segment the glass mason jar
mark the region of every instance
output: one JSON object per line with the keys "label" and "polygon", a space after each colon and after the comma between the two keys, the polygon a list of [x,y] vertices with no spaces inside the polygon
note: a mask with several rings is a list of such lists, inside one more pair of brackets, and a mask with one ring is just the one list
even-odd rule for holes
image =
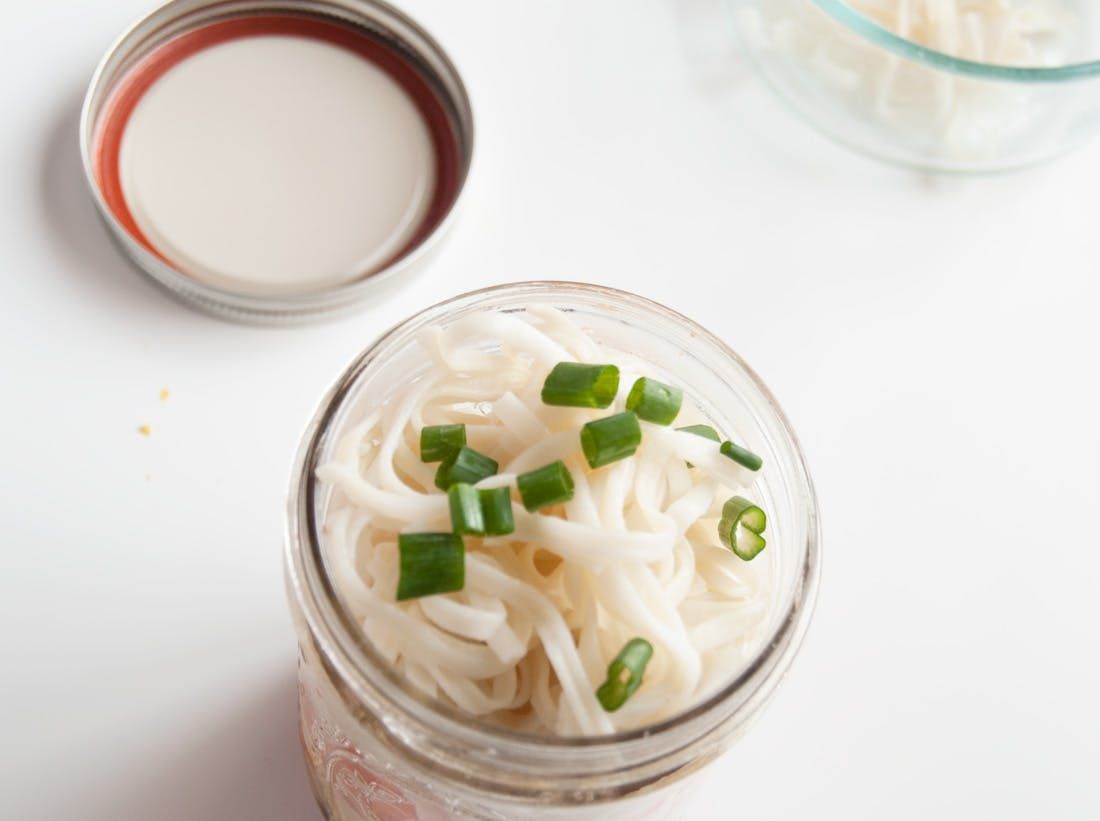
{"label": "glass mason jar", "polygon": [[[299,449],[290,492],[286,560],[289,596],[299,636],[300,732],[315,793],[328,818],[348,821],[371,819],[675,818],[693,774],[728,748],[768,701],[792,661],[809,623],[819,575],[820,545],[817,505],[803,456],[786,418],[763,383],[731,349],[692,321],[656,303],[622,291],[574,283],[534,282],[499,286],[463,295],[433,306],[391,329],[358,356],[321,402]],[[695,707],[660,724],[600,737],[535,736],[488,724],[425,697],[388,668],[358,628],[327,574],[321,538],[327,491],[314,476],[346,426],[382,403],[429,364],[415,338],[424,327],[448,324],[479,310],[522,312],[535,303],[559,307],[603,344],[644,359],[658,378],[664,373],[690,389],[702,412],[719,429],[736,429],[762,456],[766,465],[753,490],[768,512],[768,539],[774,565],[772,604],[759,650],[737,677]]]}

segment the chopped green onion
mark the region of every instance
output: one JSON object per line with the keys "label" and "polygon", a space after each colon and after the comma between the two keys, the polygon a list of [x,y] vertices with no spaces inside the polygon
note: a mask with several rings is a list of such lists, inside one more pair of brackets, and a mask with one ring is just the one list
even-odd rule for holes
{"label": "chopped green onion", "polygon": [[[717,431],[711,426],[703,424],[697,424],[677,428],[678,431],[690,433],[710,440],[716,442],[720,442],[721,438]],[[688,460],[686,464],[688,468],[693,468],[696,466]]]}
{"label": "chopped green onion", "polygon": [[605,711],[612,712],[620,708],[641,684],[644,671],[653,653],[653,646],[643,638],[634,638],[627,643],[608,667],[607,680],[596,690],[596,696]]}
{"label": "chopped green onion", "polygon": [[761,508],[740,496],[734,496],[725,502],[718,528],[720,541],[742,559],[746,561],[751,560],[765,548],[766,542],[762,535],[766,528],[766,515]]}
{"label": "chopped green onion", "polygon": [[421,462],[430,463],[446,460],[466,444],[466,430],[464,424],[428,426],[421,429],[420,444]]}
{"label": "chopped green onion", "polygon": [[562,362],[555,365],[545,380],[541,394],[542,402],[548,405],[606,409],[616,397],[619,385],[619,369],[614,365],[593,365],[571,362]]}
{"label": "chopped green onion", "polygon": [[690,433],[710,440],[716,442],[720,442],[721,438],[717,431],[711,426],[703,424],[697,424],[677,428],[678,431]]}
{"label": "chopped green onion", "polygon": [[626,400],[626,409],[633,411],[643,420],[660,425],[669,425],[674,421],[681,408],[683,396],[682,390],[646,377],[642,377],[636,380]]}
{"label": "chopped green onion", "polygon": [[486,536],[500,536],[512,533],[515,529],[510,491],[505,487],[497,488],[478,490],[484,525],[484,532]]}
{"label": "chopped green onion", "polygon": [[448,490],[451,485],[460,482],[471,484],[475,484],[483,479],[496,474],[498,469],[498,462],[466,446],[463,446],[440,464],[435,477],[435,485],[442,490]]}
{"label": "chopped green onion", "polygon": [[460,590],[464,588],[465,572],[465,549],[461,537],[453,533],[413,533],[398,535],[398,545],[400,557],[400,572],[396,595],[398,601]]}
{"label": "chopped green onion", "polygon": [[525,508],[530,512],[552,505],[566,502],[572,499],[574,494],[574,483],[570,472],[560,459],[543,467],[518,476],[516,482]]}
{"label": "chopped green onion", "polygon": [[641,432],[637,416],[631,410],[585,424],[580,433],[581,445],[588,463],[593,469],[630,456],[636,451],[641,441]]}
{"label": "chopped green onion", "polygon": [[750,451],[729,441],[724,441],[721,445],[720,452],[732,460],[752,471],[758,471],[762,466],[763,462],[761,457]]}
{"label": "chopped green onion", "polygon": [[453,532],[460,535],[485,535],[485,523],[478,490],[470,484],[462,483],[455,483],[448,490],[449,506]]}

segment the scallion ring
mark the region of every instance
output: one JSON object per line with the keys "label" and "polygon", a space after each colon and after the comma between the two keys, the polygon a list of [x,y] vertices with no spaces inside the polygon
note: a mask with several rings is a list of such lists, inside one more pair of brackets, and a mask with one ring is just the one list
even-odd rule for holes
{"label": "scallion ring", "polygon": [[765,548],[766,542],[762,535],[766,528],[766,515],[760,507],[740,496],[734,496],[725,502],[718,528],[718,534],[722,543],[733,551],[737,556],[746,561],[752,560]]}
{"label": "scallion ring", "polygon": [[613,401],[618,391],[619,383],[619,368],[614,365],[595,365],[570,362],[563,362],[556,364],[545,380],[541,393],[541,400],[548,405],[606,409]]}
{"label": "scallion ring", "polygon": [[530,513],[549,506],[566,502],[572,499],[574,494],[574,482],[568,469],[560,459],[545,466],[518,476],[516,482],[524,506]]}
{"label": "scallion ring", "polygon": [[627,397],[625,405],[626,409],[635,412],[640,419],[659,425],[670,425],[679,413],[683,399],[683,393],[680,388],[668,385],[646,377],[637,379]]}
{"label": "scallion ring", "polygon": [[465,578],[465,548],[460,536],[453,533],[411,533],[398,535],[400,574],[395,598],[400,601],[432,595],[463,590]]}
{"label": "scallion ring", "polygon": [[641,431],[637,416],[631,410],[591,422],[583,426],[580,436],[582,449],[590,467],[597,468],[633,455],[641,443]]}
{"label": "scallion ring", "polygon": [[489,457],[467,446],[463,446],[453,454],[442,462],[436,472],[435,483],[438,488],[446,491],[454,484],[459,482],[474,484],[497,473],[499,467],[497,462]]}
{"label": "scallion ring", "polygon": [[721,442],[721,438],[717,431],[711,426],[704,424],[696,424],[677,428],[678,431],[689,433],[709,439],[715,442]]}
{"label": "scallion ring", "polygon": [[720,449],[721,453],[735,462],[752,471],[758,471],[762,467],[763,462],[760,456],[728,440],[722,443]]}
{"label": "scallion ring", "polygon": [[510,491],[505,487],[484,489],[478,491],[484,526],[484,535],[489,536],[502,536],[514,532],[515,528]]}
{"label": "scallion ring", "polygon": [[451,424],[447,425],[426,426],[421,430],[420,441],[420,451],[421,461],[427,463],[444,461],[450,457],[466,444],[466,429],[464,424]]}
{"label": "scallion ring", "polygon": [[596,697],[606,712],[617,711],[637,689],[641,684],[645,669],[653,653],[653,646],[643,638],[632,638],[622,649],[608,667],[607,680],[596,690]]}
{"label": "scallion ring", "polygon": [[[711,426],[704,424],[696,424],[678,428],[677,431],[689,433],[708,439],[715,442],[721,442],[721,438],[717,431]],[[690,461],[686,462],[688,468],[695,468],[694,464],[693,465]]]}
{"label": "scallion ring", "polygon": [[479,491],[470,484],[460,482],[451,485],[447,492],[453,532],[460,535],[484,535],[486,529]]}

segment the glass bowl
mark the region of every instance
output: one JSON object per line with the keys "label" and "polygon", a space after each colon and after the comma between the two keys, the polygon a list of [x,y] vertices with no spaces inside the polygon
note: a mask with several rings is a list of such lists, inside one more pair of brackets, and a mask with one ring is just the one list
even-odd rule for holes
{"label": "glass bowl", "polygon": [[[424,310],[381,336],[357,357],[321,402],[299,449],[289,498],[286,565],[290,604],[299,636],[300,725],[308,772],[327,818],[354,821],[378,818],[666,819],[679,817],[683,794],[695,781],[691,777],[733,743],[768,701],[792,661],[809,622],[819,577],[820,547],[817,506],[809,475],[790,425],[764,384],[726,344],[684,316],[633,294],[577,283],[535,282],[494,287],[457,297]],[[472,314],[486,311],[520,314],[538,304],[560,308],[602,344],[645,360],[657,376],[672,374],[693,393],[703,414],[720,429],[735,429],[765,460],[754,490],[766,507],[775,593],[763,639],[740,672],[702,702],[663,722],[607,736],[567,737],[523,733],[471,717],[426,696],[393,671],[367,639],[333,583],[326,561],[323,521],[331,488],[315,476],[346,428],[390,400],[399,389],[428,368],[428,355],[415,340],[424,327],[449,325]]]}
{"label": "glass bowl", "polygon": [[[925,169],[960,172],[985,172],[1024,166],[1052,158],[1086,141],[1100,124],[1100,59],[1100,10],[1100,4],[1086,0],[1013,0],[1017,9],[1024,5],[1052,10],[1054,26],[1050,33],[1026,35],[1026,49],[993,48],[976,34],[951,35],[952,48],[940,51],[894,33],[857,9],[870,7],[893,8],[889,2],[829,0],[729,0],[740,39],[762,74],[797,113],[838,142],[880,159]],[[948,0],[946,5],[965,11],[967,0]]]}

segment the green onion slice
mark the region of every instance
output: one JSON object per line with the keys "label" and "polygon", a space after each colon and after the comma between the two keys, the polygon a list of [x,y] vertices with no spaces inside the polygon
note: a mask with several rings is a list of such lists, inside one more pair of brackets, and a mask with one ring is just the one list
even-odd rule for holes
{"label": "green onion slice", "polygon": [[398,545],[400,557],[400,572],[396,595],[397,601],[462,590],[465,578],[465,549],[461,537],[453,533],[411,533],[398,535]]}
{"label": "green onion slice", "polygon": [[653,646],[643,638],[632,638],[623,648],[608,667],[607,680],[596,690],[596,696],[605,711],[612,712],[620,708],[641,684],[644,671],[653,653]]}
{"label": "green onion slice", "polygon": [[500,488],[484,489],[478,491],[484,526],[484,535],[489,536],[497,536],[506,535],[514,532],[515,528],[510,491],[505,487]]}
{"label": "green onion slice", "polygon": [[449,425],[427,426],[421,429],[420,446],[421,461],[425,463],[439,462],[447,459],[466,444],[466,429],[464,424],[453,424]]}
{"label": "green onion slice", "polygon": [[481,502],[478,490],[470,484],[462,483],[454,483],[448,490],[449,506],[453,532],[460,535],[485,535],[485,524]]}
{"label": "green onion slice", "polygon": [[438,488],[446,491],[455,483],[475,484],[483,479],[496,474],[498,470],[498,463],[494,460],[467,446],[463,446],[442,462],[436,472],[435,483]]}
{"label": "green onion slice", "polygon": [[563,362],[556,364],[545,380],[541,393],[542,402],[548,405],[606,409],[613,401],[618,391],[619,383],[619,369],[614,365],[594,365],[571,362]]}
{"label": "green onion slice", "polygon": [[711,426],[704,424],[697,424],[677,428],[678,431],[690,433],[710,440],[716,442],[720,442],[721,438],[717,431]]}
{"label": "green onion slice", "polygon": [[750,561],[765,548],[766,542],[762,535],[766,528],[766,515],[761,508],[740,496],[734,496],[725,502],[718,528],[718,534],[721,542],[743,560]]}
{"label": "green onion slice", "polygon": [[530,513],[539,509],[571,500],[574,494],[574,483],[570,472],[561,459],[537,469],[520,475],[516,481],[521,498],[525,507]]}
{"label": "green onion slice", "polygon": [[674,421],[680,410],[683,398],[683,390],[646,377],[642,377],[636,380],[626,400],[626,409],[633,411],[643,420],[660,425],[669,425]]}
{"label": "green onion slice", "polygon": [[754,453],[728,440],[721,443],[720,452],[735,462],[752,471],[757,471],[761,468],[763,463],[761,457]]}
{"label": "green onion slice", "polygon": [[[704,424],[697,424],[677,428],[678,431],[690,433],[710,440],[716,442],[720,442],[721,438],[717,431],[711,426]],[[693,468],[696,466],[688,460],[686,464],[688,468]]]}
{"label": "green onion slice", "polygon": [[633,455],[641,443],[641,431],[637,416],[631,410],[585,424],[580,433],[581,446],[590,467],[597,468]]}

